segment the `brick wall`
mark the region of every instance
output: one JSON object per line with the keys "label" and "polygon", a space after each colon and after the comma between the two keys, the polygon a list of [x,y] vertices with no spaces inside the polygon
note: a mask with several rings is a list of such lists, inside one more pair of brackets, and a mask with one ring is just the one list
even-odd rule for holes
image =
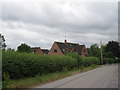
{"label": "brick wall", "polygon": [[32,49],[32,53],[35,53],[40,55],[44,53],[42,52],[41,48],[30,48]]}
{"label": "brick wall", "polygon": [[37,49],[36,54],[43,54],[41,49]]}
{"label": "brick wall", "polygon": [[[49,52],[48,55],[63,55],[63,54],[60,49],[56,43],[54,43]],[[57,53],[56,51],[57,49]]]}
{"label": "brick wall", "polygon": [[82,51],[81,56],[85,56],[84,57],[88,54],[86,47],[83,47]]}

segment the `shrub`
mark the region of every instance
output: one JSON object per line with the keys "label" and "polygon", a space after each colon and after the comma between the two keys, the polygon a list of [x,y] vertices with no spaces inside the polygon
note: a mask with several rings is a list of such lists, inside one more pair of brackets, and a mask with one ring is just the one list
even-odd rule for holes
{"label": "shrub", "polygon": [[3,73],[3,78],[1,79],[4,79],[2,83],[2,87],[5,88],[10,88],[11,85],[9,75],[8,73]]}
{"label": "shrub", "polygon": [[77,60],[77,64],[78,66],[76,67],[80,67],[82,64],[82,60],[81,56],[77,53],[73,52],[75,53],[72,52],[68,52],[70,53],[66,53],[66,55],[76,59]]}
{"label": "shrub", "polygon": [[120,58],[118,58],[114,60],[114,63],[120,63]]}
{"label": "shrub", "polygon": [[111,64],[115,62],[115,60],[111,58],[105,58],[102,60],[106,63],[107,63]]}
{"label": "shrub", "polygon": [[77,62],[78,67],[87,66],[89,66],[93,64],[98,64],[96,65],[100,64],[100,62],[99,58],[93,57],[81,57],[78,53],[68,52],[70,53],[66,53],[66,55],[74,58],[78,61]]}
{"label": "shrub", "polygon": [[27,53],[23,53],[12,51],[5,51],[7,52],[3,52],[3,57],[2,64],[3,62],[2,66],[3,68],[2,73],[8,73],[10,77],[10,79],[15,79],[28,77],[32,77],[37,75],[41,75],[51,73],[63,71],[68,70],[70,70],[77,67],[82,67],[89,66],[95,64],[99,64],[100,62],[98,58],[94,57],[82,57],[76,53],[69,53],[63,56],[59,56],[55,55],[52,56],[48,55],[39,55]]}
{"label": "shrub", "polygon": [[100,60],[98,58],[94,57],[82,57],[82,60],[83,66],[89,66],[94,64],[98,64],[96,65],[100,64]]}
{"label": "shrub", "polygon": [[77,66],[77,62],[74,58],[67,56],[56,56],[40,55],[26,53],[22,53],[13,51],[5,51],[7,52],[3,52],[3,63],[2,65],[3,69],[2,71],[6,73],[9,73],[11,79],[16,79],[26,77],[32,77],[39,74],[40,75],[50,73],[62,71],[66,69],[66,70],[70,70],[75,67]]}

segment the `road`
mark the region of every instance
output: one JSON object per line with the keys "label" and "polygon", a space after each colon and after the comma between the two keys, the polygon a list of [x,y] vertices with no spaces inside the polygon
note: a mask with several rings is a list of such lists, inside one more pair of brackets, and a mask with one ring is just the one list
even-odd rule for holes
{"label": "road", "polygon": [[47,84],[40,86],[34,87],[37,88],[118,88],[118,64],[113,64],[111,65],[104,66],[100,68],[99,68],[89,71],[82,73],[67,77],[68,78],[61,79]]}

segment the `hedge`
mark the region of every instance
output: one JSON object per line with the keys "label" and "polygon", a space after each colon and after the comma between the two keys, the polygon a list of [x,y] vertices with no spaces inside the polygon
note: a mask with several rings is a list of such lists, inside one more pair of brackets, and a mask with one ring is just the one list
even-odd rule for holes
{"label": "hedge", "polygon": [[99,58],[95,57],[81,57],[78,53],[74,53],[70,52],[68,53],[66,53],[66,55],[72,57],[76,59],[78,64],[78,67],[83,66],[89,66],[93,64],[98,64],[96,65],[100,64],[100,62]]}
{"label": "hedge", "polygon": [[75,58],[77,61],[77,67],[79,68],[82,64],[82,60],[81,56],[77,53],[73,52],[75,53],[72,52],[68,52],[70,53],[66,53],[64,54],[70,57]]}
{"label": "hedge", "polygon": [[109,64],[116,63],[120,63],[120,58],[116,59],[110,58],[103,58],[103,60],[104,64],[109,63]]}
{"label": "hedge", "polygon": [[87,66],[91,66],[89,65],[95,64],[99,65],[100,64],[100,60],[98,58],[94,57],[82,57],[82,65],[86,67]]}
{"label": "hedge", "polygon": [[76,67],[77,66],[77,62],[74,58],[66,56],[55,56],[39,55],[34,54],[22,53],[10,51],[6,51],[8,52],[3,52],[3,59],[2,61],[3,65],[2,63],[3,71],[2,69],[3,73],[5,73],[3,72],[9,73],[11,79],[16,79],[26,77],[32,77],[36,75],[40,75],[50,73],[57,72],[65,70],[71,70],[71,69]]}
{"label": "hedge", "polygon": [[37,75],[41,75],[51,73],[60,72],[66,70],[70,70],[74,68],[78,68],[82,66],[89,66],[93,64],[100,64],[100,60],[98,58],[94,57],[82,57],[76,53],[70,53],[66,55],[61,56],[53,55],[52,56],[48,55],[40,55],[29,53],[23,53],[12,51],[6,51],[4,52],[3,53],[2,67],[3,71],[2,69],[2,74],[7,73],[10,75],[10,79],[18,79],[28,77],[32,77]]}

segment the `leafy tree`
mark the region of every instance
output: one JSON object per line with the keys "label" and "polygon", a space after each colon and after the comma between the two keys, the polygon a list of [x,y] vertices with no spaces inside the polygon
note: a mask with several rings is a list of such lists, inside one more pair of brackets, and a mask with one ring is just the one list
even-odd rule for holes
{"label": "leafy tree", "polygon": [[91,48],[88,48],[88,56],[92,56],[100,58],[100,49],[98,45],[96,44],[94,44],[89,47]]}
{"label": "leafy tree", "polygon": [[21,45],[17,47],[17,50],[20,52],[26,52],[30,53],[31,51],[31,47],[24,43],[25,44],[21,44]]}
{"label": "leafy tree", "polygon": [[106,57],[108,57],[108,53],[106,52],[105,51],[105,50],[107,46],[105,45],[103,45],[101,46],[104,59]]}
{"label": "leafy tree", "polygon": [[4,36],[0,34],[0,49],[5,50],[5,49],[7,45],[5,44],[5,40]]}
{"label": "leafy tree", "polygon": [[10,48],[8,48],[7,51],[16,51],[14,49]]}
{"label": "leafy tree", "polygon": [[106,51],[105,49],[106,52],[111,54],[115,57],[116,57],[120,58],[120,43],[116,41],[109,41],[106,47]]}

